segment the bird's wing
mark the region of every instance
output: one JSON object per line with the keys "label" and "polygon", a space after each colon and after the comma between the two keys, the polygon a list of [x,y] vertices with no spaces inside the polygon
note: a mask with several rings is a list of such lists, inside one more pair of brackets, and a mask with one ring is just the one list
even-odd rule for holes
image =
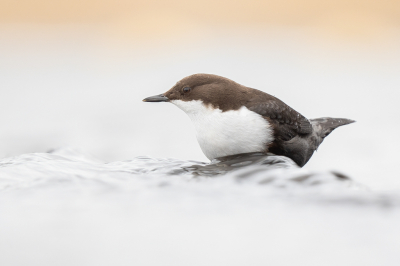
{"label": "bird's wing", "polygon": [[259,114],[265,118],[271,123],[274,128],[275,136],[285,141],[289,140],[298,135],[303,135],[308,134],[312,132],[312,126],[309,120],[293,109],[280,100],[272,96],[268,95],[268,99],[264,99],[260,101],[256,99],[247,103],[246,106],[249,110],[253,111]]}

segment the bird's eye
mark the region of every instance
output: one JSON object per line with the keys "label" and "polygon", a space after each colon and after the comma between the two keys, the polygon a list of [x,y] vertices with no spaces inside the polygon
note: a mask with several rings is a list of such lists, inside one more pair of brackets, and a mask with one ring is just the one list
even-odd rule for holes
{"label": "bird's eye", "polygon": [[192,89],[189,87],[184,87],[183,90],[184,93],[186,93],[190,91]]}

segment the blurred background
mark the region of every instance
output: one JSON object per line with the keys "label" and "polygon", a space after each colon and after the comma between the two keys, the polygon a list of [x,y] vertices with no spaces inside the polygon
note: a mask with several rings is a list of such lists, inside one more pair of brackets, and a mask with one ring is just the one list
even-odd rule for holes
{"label": "blurred background", "polygon": [[1,104],[0,157],[4,157],[33,152],[44,152],[54,148],[71,147],[81,150],[105,161],[127,160],[142,155],[207,161],[197,144],[190,120],[181,110],[169,104],[152,104],[140,102],[143,98],[166,91],[182,78],[193,73],[210,73],[225,76],[247,86],[262,90],[278,97],[308,118],[328,116],[356,119],[358,123],[338,129],[328,137],[306,167],[313,170],[337,170],[374,189],[400,189],[400,178],[398,168],[400,141],[397,135],[400,129],[398,100],[400,93],[400,1],[394,0],[327,0],[323,1],[309,0],[186,1],[180,0],[170,1],[104,0],[98,1],[0,0],[0,74]]}

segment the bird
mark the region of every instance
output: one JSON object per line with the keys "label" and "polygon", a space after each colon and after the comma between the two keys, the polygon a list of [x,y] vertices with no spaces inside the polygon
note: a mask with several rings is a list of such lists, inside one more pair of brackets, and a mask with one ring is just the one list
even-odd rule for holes
{"label": "bird", "polygon": [[337,127],[356,122],[350,119],[325,117],[313,119],[308,119],[279,99],[265,92],[242,85],[230,79],[218,75],[201,73],[188,76],[180,80],[169,90],[165,93],[145,98],[143,102],[170,102],[185,112],[193,122],[198,142],[205,156],[211,160],[232,155],[259,152],[285,156],[293,160],[301,168],[307,163],[324,139]]}

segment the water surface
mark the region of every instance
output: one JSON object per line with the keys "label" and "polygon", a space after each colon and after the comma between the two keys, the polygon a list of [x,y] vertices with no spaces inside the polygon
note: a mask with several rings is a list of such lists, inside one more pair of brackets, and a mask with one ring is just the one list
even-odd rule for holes
{"label": "water surface", "polygon": [[347,176],[332,171],[316,172],[299,168],[289,158],[259,154],[229,157],[209,163],[185,160],[138,157],[131,160],[106,163],[73,149],[60,149],[45,153],[33,153],[2,159],[0,163],[0,235],[1,265],[267,265],[294,265],[300,260],[310,265],[378,265],[397,265],[400,234],[400,193],[374,192]]}

